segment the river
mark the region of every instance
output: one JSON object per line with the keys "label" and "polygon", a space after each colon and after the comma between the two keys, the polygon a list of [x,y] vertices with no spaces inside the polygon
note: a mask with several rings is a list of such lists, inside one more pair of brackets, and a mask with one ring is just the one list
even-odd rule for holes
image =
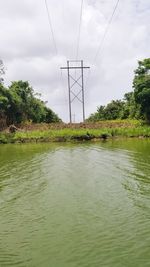
{"label": "river", "polygon": [[96,143],[70,144],[34,144],[0,145],[0,267],[6,266],[25,267],[128,267],[150,267],[150,140],[143,140],[129,139],[127,140],[119,140]]}

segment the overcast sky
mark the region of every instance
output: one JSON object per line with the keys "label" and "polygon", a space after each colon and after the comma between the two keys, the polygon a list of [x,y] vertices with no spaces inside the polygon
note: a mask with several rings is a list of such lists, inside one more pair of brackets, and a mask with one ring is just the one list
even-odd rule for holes
{"label": "overcast sky", "polygon": [[[38,92],[42,94],[42,99],[48,101],[47,105],[61,117],[65,121],[69,121],[68,106],[68,99],[67,76],[67,71],[60,71],[60,67],[66,65],[66,61],[76,59],[77,47],[77,43],[79,28],[81,0],[47,0],[50,13],[54,36],[58,52],[56,53],[54,44],[50,29],[44,0],[0,0],[0,57],[3,61],[6,69],[5,79],[5,85],[9,85],[13,80],[28,80],[33,88]],[[131,91],[134,71],[137,66],[137,61],[145,58],[150,57],[150,0],[120,0],[118,7],[114,16],[102,48],[95,61],[94,59],[115,6],[117,0],[84,0],[78,58],[84,60],[84,66],[91,66],[90,77],[85,69],[85,83],[87,75],[89,76],[85,90],[85,103],[86,117],[91,113],[96,111],[97,106],[107,104],[110,100],[123,98],[124,93]],[[82,113],[79,102],[74,102],[73,109],[73,120],[80,121]],[[76,92],[80,89],[75,87]],[[79,73],[76,73],[77,78]]]}

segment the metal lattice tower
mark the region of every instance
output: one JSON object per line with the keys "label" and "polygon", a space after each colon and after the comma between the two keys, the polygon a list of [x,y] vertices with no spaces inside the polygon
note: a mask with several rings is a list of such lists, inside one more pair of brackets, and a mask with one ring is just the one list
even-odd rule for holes
{"label": "metal lattice tower", "polygon": [[[72,102],[76,99],[82,104],[83,116],[83,123],[85,120],[85,109],[84,92],[84,69],[88,69],[91,67],[84,67],[83,62],[83,60],[77,60],[69,61],[68,59],[67,63],[67,67],[61,67],[61,69],[63,69],[67,70],[68,78],[68,84],[69,102],[69,113],[70,123],[72,123]],[[73,75],[73,70],[80,70],[80,74],[78,78],[76,78],[76,71],[74,77]],[[70,62],[74,62],[80,64],[79,66],[71,66]],[[80,90],[76,93],[73,86],[78,85],[79,89]]]}

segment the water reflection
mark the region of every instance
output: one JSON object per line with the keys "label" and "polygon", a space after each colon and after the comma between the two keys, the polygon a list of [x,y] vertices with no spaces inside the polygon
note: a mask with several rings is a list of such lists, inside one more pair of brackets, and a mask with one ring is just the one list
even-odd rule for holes
{"label": "water reflection", "polygon": [[67,144],[63,145],[49,144],[39,144],[0,146],[0,187],[0,266],[34,266],[38,267],[57,266],[66,267],[103,266],[120,267],[124,266],[133,267],[133,263],[138,267],[149,266],[149,245],[150,241],[149,228],[149,211],[150,201],[149,197],[150,189],[149,179],[150,163],[150,142],[145,140],[117,140],[103,143],[85,144]]}
{"label": "water reflection", "polygon": [[[117,152],[118,162],[118,167],[122,172],[122,183],[124,187],[128,192],[130,197],[134,200],[134,203],[140,207],[149,209],[150,191],[150,140],[147,140],[131,139],[126,141],[122,140],[118,140],[114,142],[112,142],[106,143],[104,147],[112,150]],[[121,152],[121,156],[119,156],[119,152]]]}

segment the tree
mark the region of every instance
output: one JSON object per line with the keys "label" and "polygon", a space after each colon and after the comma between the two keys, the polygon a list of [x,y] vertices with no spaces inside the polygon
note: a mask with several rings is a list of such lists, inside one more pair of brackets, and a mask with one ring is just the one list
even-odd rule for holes
{"label": "tree", "polygon": [[130,92],[125,94],[123,99],[124,101],[124,105],[123,107],[120,115],[121,119],[125,119],[129,118],[132,119],[134,118],[139,119],[140,117],[140,111],[139,106],[136,102],[135,104],[134,92]]}
{"label": "tree", "polygon": [[8,116],[10,119],[11,123],[19,123],[23,121],[29,120],[31,116],[32,103],[33,97],[34,99],[33,90],[31,86],[30,86],[28,82],[20,81],[14,81],[16,82],[12,82],[11,87],[10,85],[9,90],[10,96],[9,94],[10,107],[8,111]]}
{"label": "tree", "polygon": [[35,123],[47,122],[48,123],[61,121],[59,118],[50,108],[46,107],[46,103],[44,102],[40,99],[36,97],[37,95],[29,84],[28,82],[20,81],[16,81],[11,84],[9,88],[5,88],[2,83],[1,85],[0,83],[0,118],[4,118],[5,116],[8,125],[12,124],[16,124],[30,120],[31,121]]}
{"label": "tree", "polygon": [[102,106],[102,105],[97,108],[97,112],[94,113],[90,115],[90,118],[89,116],[88,121],[92,121],[109,120],[113,120],[117,119],[121,117],[121,113],[123,109],[124,105],[124,101],[120,100],[113,100],[105,106]]}
{"label": "tree", "polygon": [[3,62],[0,58],[0,84],[2,84],[4,80],[3,77],[3,76],[5,73]]}
{"label": "tree", "polygon": [[9,104],[9,100],[7,96],[7,89],[2,85],[4,84],[0,83],[0,130],[6,127],[7,121],[7,109]]}
{"label": "tree", "polygon": [[7,96],[6,89],[1,83],[0,85],[0,110],[1,112],[6,110],[7,104],[8,104],[8,100]]}
{"label": "tree", "polygon": [[135,102],[139,105],[140,111],[140,115],[144,117],[149,123],[150,121],[150,58],[138,62],[138,67],[135,71],[135,75],[133,83],[134,93]]}
{"label": "tree", "polygon": [[50,108],[46,107],[45,108],[46,115],[45,118],[45,122],[48,123],[54,122],[53,123],[57,122],[61,122],[61,120],[58,116],[58,115],[53,112]]}
{"label": "tree", "polygon": [[112,100],[105,108],[104,114],[105,114],[104,116],[106,120],[114,120],[118,118],[120,118],[121,112],[123,108],[124,104],[125,103],[121,100]]}

